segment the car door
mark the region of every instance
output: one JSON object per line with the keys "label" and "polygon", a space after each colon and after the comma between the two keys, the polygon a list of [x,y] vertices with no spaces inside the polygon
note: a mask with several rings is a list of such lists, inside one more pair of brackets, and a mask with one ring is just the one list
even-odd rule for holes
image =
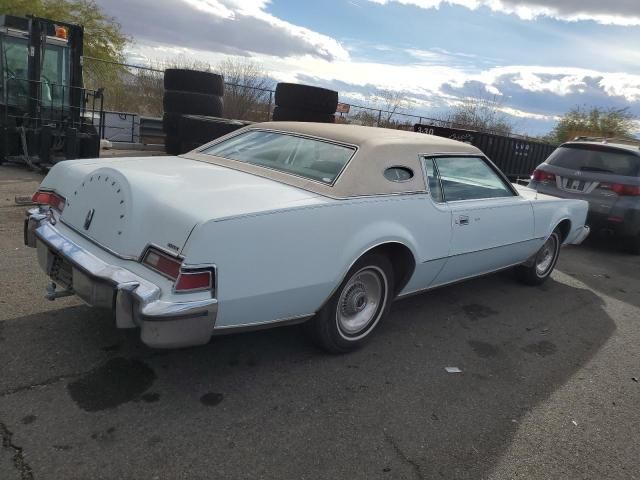
{"label": "car door", "polygon": [[483,156],[459,155],[448,155],[435,158],[435,163],[444,201],[450,209],[452,234],[448,258],[441,272],[435,280],[434,285],[444,284],[493,271],[523,262],[531,255],[531,250],[534,243],[534,222],[532,205],[528,200],[520,196],[496,167]]}
{"label": "car door", "polygon": [[451,212],[449,207],[444,201],[439,181],[436,174],[434,160],[430,158],[422,158],[425,180],[431,199],[427,198],[420,206],[418,221],[420,225],[417,231],[416,239],[419,244],[419,258],[413,275],[403,291],[404,295],[412,293],[429,288],[440,273],[448,259],[451,246]]}

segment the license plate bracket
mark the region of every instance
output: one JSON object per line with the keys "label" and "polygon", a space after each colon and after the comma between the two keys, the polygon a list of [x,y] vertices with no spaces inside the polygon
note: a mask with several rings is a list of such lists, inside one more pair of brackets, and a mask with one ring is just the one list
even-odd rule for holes
{"label": "license plate bracket", "polygon": [[73,270],[72,265],[56,252],[50,251],[48,258],[47,273],[51,279],[69,289],[73,288]]}
{"label": "license plate bracket", "polygon": [[568,178],[564,177],[561,184],[563,189],[570,192],[579,193],[584,193],[591,184],[584,180],[573,178]]}

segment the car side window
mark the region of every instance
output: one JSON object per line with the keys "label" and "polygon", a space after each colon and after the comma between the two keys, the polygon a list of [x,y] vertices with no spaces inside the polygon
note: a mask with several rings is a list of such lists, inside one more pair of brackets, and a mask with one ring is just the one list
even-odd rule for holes
{"label": "car side window", "polygon": [[434,160],[441,181],[444,197],[447,202],[452,201],[509,197],[515,196],[513,192],[504,181],[487,163],[483,158],[479,157],[439,157]]}
{"label": "car side window", "polygon": [[440,203],[444,201],[441,187],[440,182],[437,175],[433,158],[425,158],[424,161],[429,189],[430,194],[434,201]]}

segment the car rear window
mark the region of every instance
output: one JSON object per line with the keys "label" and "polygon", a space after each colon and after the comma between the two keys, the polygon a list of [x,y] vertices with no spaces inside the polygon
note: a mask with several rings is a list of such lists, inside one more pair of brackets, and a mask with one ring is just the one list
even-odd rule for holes
{"label": "car rear window", "polygon": [[332,184],[355,152],[355,148],[305,137],[270,131],[250,130],[221,142],[201,152],[207,154],[257,165],[289,173],[328,184]]}
{"label": "car rear window", "polygon": [[640,176],[640,156],[621,150],[605,146],[595,145],[565,145],[555,150],[546,161],[548,164],[569,169],[581,171],[596,172],[626,176]]}

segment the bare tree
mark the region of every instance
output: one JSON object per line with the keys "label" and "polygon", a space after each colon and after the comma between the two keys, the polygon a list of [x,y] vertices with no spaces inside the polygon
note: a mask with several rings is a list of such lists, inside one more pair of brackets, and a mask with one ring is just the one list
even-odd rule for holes
{"label": "bare tree", "polygon": [[379,117],[379,111],[367,108],[360,108],[353,116],[353,120],[355,124],[366,126],[377,126]]}
{"label": "bare tree", "polygon": [[373,107],[360,109],[353,117],[355,121],[359,124],[367,126],[376,126],[386,128],[399,128],[406,129],[407,122],[399,120],[394,118],[411,108],[412,103],[407,97],[404,91],[379,90],[374,94],[368,97],[368,103]]}
{"label": "bare tree", "polygon": [[261,121],[267,120],[271,117],[270,103],[274,82],[260,64],[249,60],[237,59],[228,59],[218,64],[217,71],[223,75],[225,80],[224,111],[226,117],[239,119]]}
{"label": "bare tree", "polygon": [[478,95],[466,97],[456,104],[444,119],[450,123],[454,127],[504,135],[510,134],[513,130],[514,126],[507,116],[502,110],[502,105],[497,95],[490,96],[483,92],[478,92]]}
{"label": "bare tree", "polygon": [[380,90],[378,94],[379,99],[379,103],[382,113],[379,126],[389,128],[395,128],[398,122],[393,120],[393,118],[396,114],[411,108],[411,103],[408,99],[404,91]]}

